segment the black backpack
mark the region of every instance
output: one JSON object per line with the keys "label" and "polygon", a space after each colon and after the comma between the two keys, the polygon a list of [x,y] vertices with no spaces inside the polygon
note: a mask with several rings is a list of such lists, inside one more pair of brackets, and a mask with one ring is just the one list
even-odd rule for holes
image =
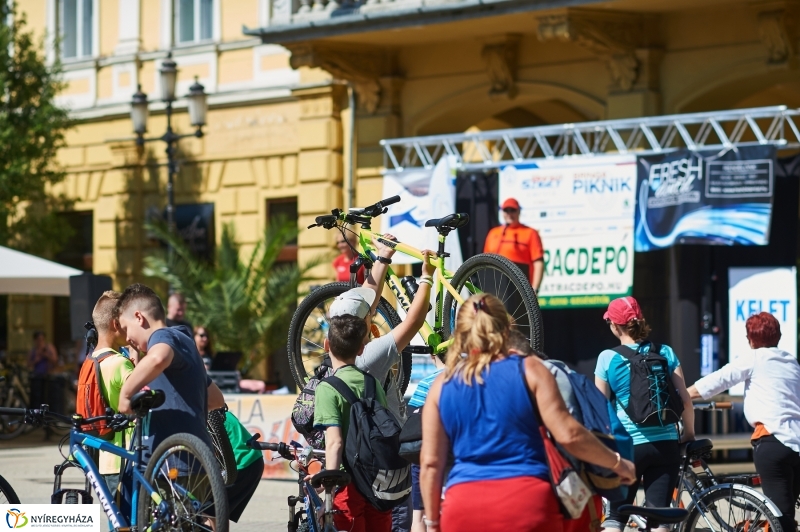
{"label": "black backpack", "polygon": [[370,375],[364,373],[365,385],[364,397],[357,398],[351,389],[338,377],[332,376],[325,379],[350,405],[350,422],[347,434],[343,436],[345,440],[343,460],[346,471],[350,474],[358,492],[378,511],[390,510],[405,501],[411,492],[410,464],[399,456],[401,428],[394,416],[376,400],[377,381]]}
{"label": "black backpack", "polygon": [[[623,345],[616,347],[612,349],[627,360],[630,370],[630,394],[628,405],[624,409],[631,421],[642,427],[662,427],[677,423],[681,418],[684,407],[679,394],[672,381],[667,359],[660,354],[660,346],[649,342],[642,342],[636,350]],[[650,345],[649,351],[644,351],[645,345]]]}

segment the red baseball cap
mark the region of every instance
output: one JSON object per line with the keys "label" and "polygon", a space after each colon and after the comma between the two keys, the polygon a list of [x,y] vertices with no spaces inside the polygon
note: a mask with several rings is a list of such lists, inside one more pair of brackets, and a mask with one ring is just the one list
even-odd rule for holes
{"label": "red baseball cap", "polygon": [[520,209],[520,206],[517,200],[513,198],[507,198],[502,204],[501,209],[505,209],[510,208],[518,210]]}
{"label": "red baseball cap", "polygon": [[634,298],[630,296],[618,298],[610,303],[607,310],[603,316],[603,320],[609,320],[618,325],[627,325],[631,320],[638,319],[642,319],[643,317],[639,304]]}

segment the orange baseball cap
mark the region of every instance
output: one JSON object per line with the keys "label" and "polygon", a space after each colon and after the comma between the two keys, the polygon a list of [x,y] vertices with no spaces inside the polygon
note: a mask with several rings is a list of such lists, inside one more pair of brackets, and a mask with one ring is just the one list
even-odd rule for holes
{"label": "orange baseball cap", "polygon": [[502,204],[501,209],[505,209],[510,208],[519,210],[520,206],[517,200],[513,198],[507,198]]}

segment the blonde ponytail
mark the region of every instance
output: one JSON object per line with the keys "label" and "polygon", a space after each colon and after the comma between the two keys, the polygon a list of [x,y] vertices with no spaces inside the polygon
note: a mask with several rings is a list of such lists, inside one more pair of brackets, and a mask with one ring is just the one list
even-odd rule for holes
{"label": "blonde ponytail", "polygon": [[458,311],[456,325],[453,335],[454,341],[448,350],[446,359],[445,380],[449,380],[458,375],[466,385],[472,385],[473,380],[483,385],[482,373],[495,359],[504,356],[510,323],[510,318],[502,302],[496,297],[490,294],[478,294],[467,299]]}

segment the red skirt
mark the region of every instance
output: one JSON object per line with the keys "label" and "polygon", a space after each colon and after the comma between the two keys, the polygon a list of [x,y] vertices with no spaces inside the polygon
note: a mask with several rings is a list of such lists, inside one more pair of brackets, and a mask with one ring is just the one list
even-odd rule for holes
{"label": "red skirt", "polygon": [[446,489],[440,521],[441,532],[507,532],[511,530],[523,532],[563,532],[564,520],[549,482],[535,477],[516,477],[508,479],[480,481],[461,483]]}

